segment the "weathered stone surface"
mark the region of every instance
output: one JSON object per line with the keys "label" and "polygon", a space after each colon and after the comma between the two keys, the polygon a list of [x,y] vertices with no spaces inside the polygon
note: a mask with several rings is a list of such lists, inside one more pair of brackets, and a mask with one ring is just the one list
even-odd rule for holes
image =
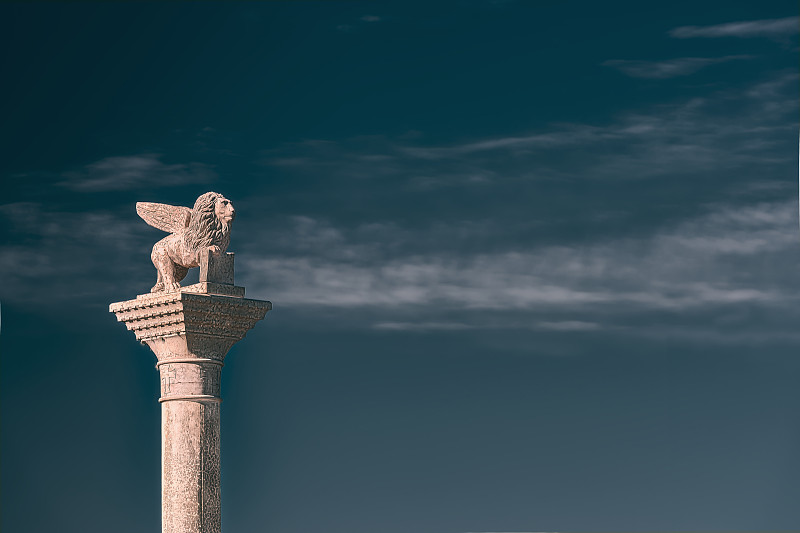
{"label": "weathered stone surface", "polygon": [[209,282],[200,281],[199,283],[183,287],[181,287],[180,292],[191,292],[205,294],[210,294],[226,296],[243,297],[245,294],[245,288],[239,286]]}
{"label": "weathered stone surface", "polygon": [[169,401],[162,404],[162,532],[167,533],[219,533],[221,528],[220,454],[220,404],[212,402],[186,401]]}
{"label": "weathered stone surface", "polygon": [[[272,307],[270,302],[243,298],[244,288],[205,281],[176,291],[139,295],[136,299],[110,304],[110,311],[156,354],[161,383],[162,427],[162,533],[220,533],[220,377],[226,354]],[[241,296],[220,295],[224,290]]]}
{"label": "weathered stone surface", "polygon": [[116,315],[118,320],[125,323],[127,328],[135,333],[137,339],[143,341],[150,339],[183,333],[207,334],[239,340],[271,309],[271,302],[196,292],[190,292],[186,289],[201,289],[203,284],[196,284],[177,292],[155,293],[140,295],[135,299],[111,304],[109,310]]}
{"label": "weathered stone surface", "polygon": [[[136,206],[137,213],[149,225],[171,233],[153,246],[151,258],[157,271],[157,281],[150,292],[177,291],[189,268],[199,267],[209,251],[216,256],[224,254],[230,242],[230,229],[235,216],[235,211],[231,202],[219,193],[209,192],[197,198],[193,210],[186,207],[155,203],[139,202]],[[232,256],[229,261],[229,268],[222,266],[219,276],[230,276],[230,281],[221,281],[215,278],[216,274],[212,274],[212,278],[205,277],[200,280],[233,284],[233,261]],[[219,265],[228,265],[228,259],[223,259]]]}
{"label": "weathered stone surface", "polygon": [[219,284],[234,285],[234,254],[230,252],[219,254],[215,254],[210,250],[200,250],[200,265],[199,282],[211,282]]}

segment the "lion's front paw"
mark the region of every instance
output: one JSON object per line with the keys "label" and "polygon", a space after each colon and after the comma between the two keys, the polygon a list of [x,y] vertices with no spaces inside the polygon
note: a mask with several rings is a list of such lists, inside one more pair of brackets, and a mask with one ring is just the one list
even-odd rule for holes
{"label": "lion's front paw", "polygon": [[219,246],[215,245],[213,245],[208,247],[208,249],[213,255],[218,256],[221,254],[221,250]]}
{"label": "lion's front paw", "polygon": [[171,292],[169,291],[176,291],[180,289],[180,283],[178,282],[172,282],[170,283],[164,283],[165,291]]}

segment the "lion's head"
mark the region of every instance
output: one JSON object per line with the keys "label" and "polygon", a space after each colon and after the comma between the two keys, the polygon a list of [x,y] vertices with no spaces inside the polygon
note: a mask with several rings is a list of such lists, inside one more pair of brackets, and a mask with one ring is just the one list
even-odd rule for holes
{"label": "lion's head", "polygon": [[223,252],[227,249],[230,239],[230,226],[235,216],[235,211],[231,202],[219,193],[207,192],[196,200],[185,236],[186,243],[190,249],[194,250],[213,245],[218,246]]}

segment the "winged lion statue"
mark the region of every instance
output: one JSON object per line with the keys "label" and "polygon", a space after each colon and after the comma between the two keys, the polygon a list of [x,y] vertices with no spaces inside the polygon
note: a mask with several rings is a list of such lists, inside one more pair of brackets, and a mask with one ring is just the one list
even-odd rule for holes
{"label": "winged lion statue", "polygon": [[208,192],[197,198],[193,208],[146,202],[137,202],[136,207],[137,214],[148,224],[156,228],[171,233],[153,246],[151,257],[157,271],[157,281],[150,292],[172,291],[179,289],[181,280],[187,275],[188,269],[199,266],[201,254],[210,251],[215,255],[223,254],[229,245],[231,224],[235,216],[235,210],[231,202],[220,193]]}

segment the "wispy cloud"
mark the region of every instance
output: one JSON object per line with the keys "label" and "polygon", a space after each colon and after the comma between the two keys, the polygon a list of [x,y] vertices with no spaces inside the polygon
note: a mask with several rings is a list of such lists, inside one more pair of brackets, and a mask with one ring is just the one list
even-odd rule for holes
{"label": "wispy cloud", "polygon": [[[630,113],[607,125],[570,124],[558,125],[549,131],[523,136],[501,137],[446,147],[407,147],[404,152],[412,156],[429,159],[440,159],[496,150],[524,153],[528,151],[562,149],[574,147],[601,146],[611,143],[622,143],[639,148],[656,145],[661,152],[671,151],[669,159],[678,163],[683,158],[675,158],[675,150],[679,147],[699,157],[701,151],[711,149],[714,144],[719,143],[713,150],[722,149],[715,158],[719,162],[724,154],[731,155],[730,143],[747,130],[758,128],[763,135],[765,128],[783,127],[786,114],[797,108],[797,102],[791,91],[798,79],[797,73],[786,73],[763,83],[756,84],[746,91],[720,92],[711,98],[695,98],[683,103],[654,109],[649,113]],[[734,120],[714,114],[714,110],[722,101],[738,106]],[[652,170],[664,170],[672,166],[652,165],[654,152],[646,155]],[[607,150],[614,157],[618,157],[621,150]],[[774,124],[779,119],[780,125]],[[747,56],[731,56],[737,58]]]}
{"label": "wispy cloud", "polygon": [[384,17],[379,16],[374,14],[367,14],[360,17],[355,21],[342,24],[338,25],[336,29],[341,32],[350,32],[355,30],[362,26],[376,23],[384,21]]}
{"label": "wispy cloud", "polygon": [[786,18],[743,21],[704,26],[681,26],[670,31],[669,35],[676,38],[695,38],[699,37],[706,38],[733,37],[747,38],[752,37],[780,37],[795,34],[800,30],[800,17],[787,17]]}
{"label": "wispy cloud", "polygon": [[557,321],[553,322],[549,321],[541,321],[536,324],[537,329],[541,329],[559,331],[593,331],[603,328],[599,323],[573,320],[567,321]]}
{"label": "wispy cloud", "polygon": [[133,156],[121,156],[109,157],[87,165],[80,170],[64,173],[61,185],[80,192],[118,191],[145,188],[176,186],[192,183],[206,183],[212,181],[217,176],[209,166],[201,163],[171,164],[162,163],[160,154],[142,154]]}
{"label": "wispy cloud", "polygon": [[686,57],[660,61],[626,60],[609,60],[602,63],[602,65],[614,68],[632,77],[651,79],[664,79],[688,75],[696,72],[708,66],[728,62],[734,60],[749,59],[753,57],[748,55],[732,55],[716,58]]}
{"label": "wispy cloud", "polygon": [[373,325],[373,329],[399,331],[429,331],[433,330],[448,331],[471,329],[475,326],[454,322],[380,322]]}
{"label": "wispy cloud", "polygon": [[[800,287],[792,278],[799,249],[795,201],[754,204],[748,207],[716,206],[705,214],[639,238],[622,238],[582,245],[562,246],[534,246],[516,251],[467,255],[444,252],[393,258],[389,248],[381,244],[387,235],[372,242],[355,242],[363,232],[336,231],[322,223],[317,226],[320,237],[315,241],[335,243],[335,252],[311,258],[305,254],[246,258],[242,264],[253,293],[280,301],[286,307],[374,308],[386,311],[412,309],[422,312],[486,311],[503,312],[508,311],[580,316],[562,320],[535,320],[534,328],[558,331],[597,330],[616,316],[648,312],[683,313],[730,305],[782,306],[800,301]],[[386,320],[373,327],[388,329],[441,329],[466,327],[470,322],[426,319],[413,326],[414,322]],[[300,242],[308,240],[306,225],[298,234]]]}
{"label": "wispy cloud", "polygon": [[[731,328],[746,324],[748,313],[785,315],[800,298],[794,267],[799,262],[796,199],[785,190],[785,167],[794,163],[795,127],[797,73],[780,72],[753,85],[625,113],[600,124],[553,124],[529,133],[428,145],[423,134],[396,138],[373,136],[337,141],[308,141],[282,146],[261,154],[270,171],[302,180],[302,200],[295,192],[281,197],[282,213],[268,214],[262,197],[246,199],[264,214],[256,221],[238,220],[232,250],[238,252],[237,277],[251,296],[274,300],[276,307],[308,313],[329,313],[362,327],[388,331],[439,331],[488,328],[523,328],[543,334],[621,332],[642,316],[674,329],[698,327],[696,317],[722,317]],[[148,250],[159,236],[134,216],[105,210],[78,214],[30,203],[0,206],[0,217],[22,237],[0,251],[4,297],[23,298],[34,286],[65,298],[91,290],[95,302],[146,291],[152,284]],[[189,173],[190,165],[167,165],[154,155],[143,165],[105,159],[79,173],[87,189],[109,190],[110,168],[132,168],[129,183],[141,183],[143,168],[161,169],[161,175]],[[647,195],[626,192],[647,180]],[[713,195],[700,196],[705,181],[712,181]],[[83,280],[66,287],[54,287],[64,279]]]}
{"label": "wispy cloud", "polygon": [[[285,146],[264,154],[264,163],[298,175],[325,173],[345,179],[364,180],[365,185],[381,178],[408,188],[427,191],[451,187],[478,188],[529,179],[556,179],[578,176],[583,180],[624,180],[674,176],[706,175],[710,172],[741,172],[749,166],[767,167],[786,162],[793,155],[786,150],[787,133],[795,127],[793,118],[798,106],[796,95],[798,76],[795,71],[774,73],[766,80],[741,89],[719,89],[705,96],[624,113],[604,124],[560,123],[524,134],[475,139],[453,144],[424,144],[424,138],[390,139],[375,136],[336,142],[315,140]],[[640,71],[651,68],[638,65]],[[653,73],[663,67],[652,67]]]}
{"label": "wispy cloud", "polygon": [[423,134],[394,139],[376,136],[334,142],[317,140],[289,145],[264,153],[264,162],[275,170],[308,180],[324,174],[326,181],[308,182],[324,188],[329,179],[353,185],[346,194],[326,189],[326,200],[348,205],[362,214],[361,223],[334,221],[309,213],[276,223],[263,237],[264,255],[255,244],[239,263],[251,294],[302,310],[347,310],[346,316],[361,316],[361,326],[385,330],[430,331],[466,327],[470,329],[520,328],[555,335],[570,332],[669,335],[682,329],[715,331],[709,338],[722,339],[722,329],[746,329],[751,316],[771,316],[769,331],[790,327],[776,317],[785,316],[800,297],[793,265],[800,262],[796,199],[787,189],[786,169],[794,164],[797,72],[781,70],[750,86],[712,90],[706,95],[623,113],[603,124],[554,124],[529,133],[478,139],[446,145],[426,144]]}
{"label": "wispy cloud", "polygon": [[0,291],[0,296],[8,300],[24,301],[32,295],[45,291],[54,302],[76,299],[75,303],[85,303],[83,297],[92,293],[94,302],[102,305],[109,297],[96,297],[100,294],[109,294],[127,290],[144,292],[151,265],[147,264],[148,251],[158,233],[150,231],[136,216],[132,205],[129,213],[116,213],[106,210],[76,213],[51,208],[37,203],[25,202],[0,205],[0,225],[8,227],[15,236],[14,243],[0,248],[0,272],[4,281]]}

